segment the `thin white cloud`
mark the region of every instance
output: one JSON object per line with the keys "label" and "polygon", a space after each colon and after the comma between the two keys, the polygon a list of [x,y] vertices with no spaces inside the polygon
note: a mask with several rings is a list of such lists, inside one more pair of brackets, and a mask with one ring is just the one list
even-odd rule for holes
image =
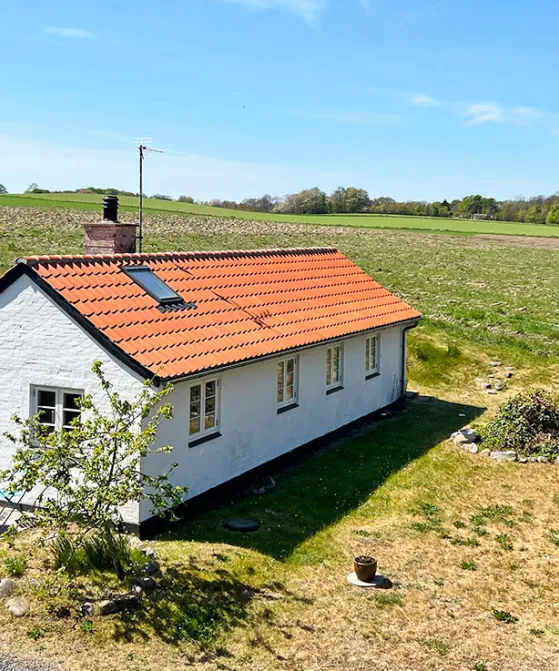
{"label": "thin white cloud", "polygon": [[223,2],[234,4],[240,4],[262,10],[278,8],[284,9],[292,12],[300,16],[310,22],[316,21],[320,13],[325,8],[326,0],[220,0]]}
{"label": "thin white cloud", "polygon": [[497,103],[490,102],[488,103],[477,103],[467,105],[464,114],[467,121],[467,125],[477,125],[492,122],[502,122],[506,119],[504,107]]}
{"label": "thin white cloud", "polygon": [[402,115],[379,112],[360,112],[330,109],[317,109],[319,110],[301,111],[297,111],[294,115],[300,118],[321,121],[375,128],[387,128],[399,125],[402,120]]}
{"label": "thin white cloud", "polygon": [[411,96],[410,101],[412,105],[430,107],[434,107],[442,105],[442,101],[436,99],[428,95],[421,94],[418,94]]}
{"label": "thin white cloud", "polygon": [[89,31],[78,28],[76,28],[47,26],[42,29],[44,33],[77,41],[97,39],[95,35]]}

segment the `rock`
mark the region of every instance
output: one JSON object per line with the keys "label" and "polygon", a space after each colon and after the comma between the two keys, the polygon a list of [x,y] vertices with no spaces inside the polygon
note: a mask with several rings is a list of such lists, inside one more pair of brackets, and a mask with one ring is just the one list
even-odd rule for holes
{"label": "rock", "polygon": [[10,579],[7,578],[0,580],[0,598],[4,599],[5,598],[9,598],[13,593],[17,587],[17,583]]}
{"label": "rock", "polygon": [[501,366],[501,362],[499,361],[491,361],[489,365],[492,367],[499,367]]}
{"label": "rock", "polygon": [[463,427],[465,428],[461,429],[459,433],[463,436],[471,443],[475,442],[479,439],[479,435],[476,430],[471,428],[472,427]]}
{"label": "rock", "polygon": [[548,459],[542,456],[539,456],[536,458],[538,463],[547,463],[548,461]]}
{"label": "rock", "polygon": [[556,458],[554,463],[559,465],[559,457]]}
{"label": "rock", "polygon": [[117,596],[111,599],[106,600],[99,603],[99,612],[102,616],[116,613],[128,610],[133,610],[139,606],[140,596],[137,592],[131,592],[133,593]]}
{"label": "rock", "polygon": [[22,597],[14,597],[7,602],[7,606],[8,610],[13,617],[18,618],[25,616],[29,610],[29,605],[27,601]]}
{"label": "rock", "polygon": [[139,588],[144,591],[151,591],[155,589],[157,585],[155,581],[152,577],[148,576],[140,576],[135,578],[134,577],[134,581]]}
{"label": "rock", "polygon": [[147,547],[142,549],[143,554],[150,559],[154,560],[156,558],[156,554],[155,550],[151,547]]}
{"label": "rock", "polygon": [[490,453],[490,457],[496,460],[500,461],[513,462],[517,461],[517,453],[514,451],[494,451]]}
{"label": "rock", "polygon": [[146,575],[150,576],[155,574],[160,571],[160,565],[156,560],[151,560],[143,565],[142,570]]}
{"label": "rock", "polygon": [[467,447],[470,443],[470,440],[459,432],[453,439],[453,442],[455,446],[467,449]]}
{"label": "rock", "polygon": [[93,603],[89,602],[84,602],[81,607],[81,614],[86,617],[93,617],[95,612],[95,607]]}
{"label": "rock", "polygon": [[480,456],[489,457],[490,457],[491,453],[491,452],[487,447],[479,452]]}
{"label": "rock", "polygon": [[531,463],[536,463],[537,461],[537,457],[531,456],[532,457],[528,457],[528,462]]}
{"label": "rock", "polygon": [[514,374],[513,371],[506,371],[505,375],[508,379],[512,378]]}
{"label": "rock", "polygon": [[129,539],[129,544],[130,548],[134,550],[138,550],[142,549],[143,545],[143,544],[139,537],[132,535]]}
{"label": "rock", "polygon": [[471,454],[476,454],[480,451],[479,450],[478,446],[474,444],[470,444],[469,448],[468,449]]}
{"label": "rock", "polygon": [[494,384],[494,387],[496,391],[502,391],[506,388],[506,384],[504,382],[500,381]]}
{"label": "rock", "polygon": [[490,389],[487,391],[488,395],[497,395],[498,393],[497,391],[493,389]]}
{"label": "rock", "polygon": [[518,460],[518,462],[523,464],[528,463],[528,458],[526,457],[519,457]]}

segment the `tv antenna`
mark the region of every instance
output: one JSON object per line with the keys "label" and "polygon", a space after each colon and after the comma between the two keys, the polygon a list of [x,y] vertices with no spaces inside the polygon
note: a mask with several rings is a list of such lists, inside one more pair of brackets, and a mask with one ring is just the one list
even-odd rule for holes
{"label": "tv antenna", "polygon": [[139,246],[139,252],[142,253],[143,241],[143,170],[144,152],[159,153],[164,153],[163,151],[149,147],[150,138],[143,138],[138,145],[139,159],[139,233],[137,237]]}

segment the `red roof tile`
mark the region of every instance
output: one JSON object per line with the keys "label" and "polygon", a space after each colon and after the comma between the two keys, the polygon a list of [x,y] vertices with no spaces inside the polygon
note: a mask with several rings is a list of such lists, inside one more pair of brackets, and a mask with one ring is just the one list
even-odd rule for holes
{"label": "red roof tile", "polygon": [[[420,313],[389,292],[338,251],[330,248],[301,249],[101,255],[28,257],[22,260],[95,327],[129,356],[154,375],[166,378],[175,378],[361,332],[419,318]],[[187,302],[195,304],[196,308],[161,310],[159,304],[123,271],[122,266],[146,265]]]}

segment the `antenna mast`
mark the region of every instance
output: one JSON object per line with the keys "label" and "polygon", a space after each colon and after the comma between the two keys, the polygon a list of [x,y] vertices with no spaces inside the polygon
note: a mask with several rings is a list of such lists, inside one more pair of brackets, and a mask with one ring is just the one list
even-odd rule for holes
{"label": "antenna mast", "polygon": [[143,170],[144,152],[146,151],[156,153],[164,153],[162,150],[154,149],[146,145],[147,139],[142,139],[138,147],[139,155],[139,233],[137,237],[139,246],[139,252],[142,253],[143,243]]}

